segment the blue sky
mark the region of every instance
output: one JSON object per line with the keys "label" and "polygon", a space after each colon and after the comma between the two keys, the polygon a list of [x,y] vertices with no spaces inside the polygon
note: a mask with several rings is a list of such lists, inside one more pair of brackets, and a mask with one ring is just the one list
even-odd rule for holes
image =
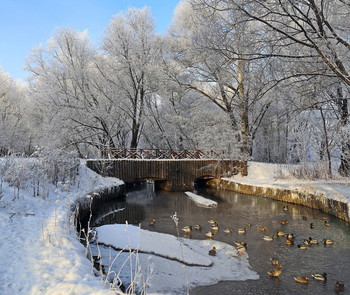
{"label": "blue sky", "polygon": [[113,15],[126,10],[130,7],[134,7],[141,8],[145,6],[149,6],[155,19],[157,33],[164,34],[171,22],[174,10],[180,0],[0,0],[1,13],[0,20],[0,65],[3,71],[10,74],[13,79],[18,80],[25,80],[28,74],[23,69],[26,57],[29,55],[33,47],[46,42],[53,34],[56,29],[65,26],[69,26],[78,31],[88,30],[90,38],[97,45],[105,29]]}

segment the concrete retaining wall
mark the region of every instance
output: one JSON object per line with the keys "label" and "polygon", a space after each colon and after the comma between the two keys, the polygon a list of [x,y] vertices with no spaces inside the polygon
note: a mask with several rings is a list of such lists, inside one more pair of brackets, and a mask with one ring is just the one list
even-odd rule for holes
{"label": "concrete retaining wall", "polygon": [[348,204],[335,200],[329,199],[323,195],[318,195],[310,194],[303,192],[274,187],[261,187],[252,185],[244,184],[227,180],[219,179],[221,180],[212,180],[207,182],[207,186],[211,188],[221,189],[231,191],[247,194],[268,197],[273,199],[290,203],[298,204],[306,206],[315,209],[317,209],[335,216],[350,223],[349,210]]}

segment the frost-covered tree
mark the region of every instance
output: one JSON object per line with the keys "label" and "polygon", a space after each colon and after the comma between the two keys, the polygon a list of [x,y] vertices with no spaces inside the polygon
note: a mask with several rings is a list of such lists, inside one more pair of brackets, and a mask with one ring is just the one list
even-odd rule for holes
{"label": "frost-covered tree", "polygon": [[86,32],[79,33],[68,28],[64,28],[59,31],[49,40],[46,48],[42,47],[35,50],[30,57],[28,64],[28,70],[32,73],[31,84],[33,96],[38,101],[38,109],[43,115],[44,124],[42,126],[52,145],[58,147],[75,147],[82,155],[90,151],[102,151],[106,148],[115,147],[119,144],[119,136],[123,131],[123,117],[119,114],[117,106],[118,102],[117,89],[113,93],[113,99],[105,96],[109,89],[105,89],[101,79],[100,72],[96,64],[104,57],[99,57],[96,51],[90,43]]}
{"label": "frost-covered tree", "polygon": [[32,106],[27,94],[28,94],[28,90],[26,86],[13,81],[10,76],[2,72],[0,67],[0,153],[4,155],[11,152],[31,154],[34,150],[35,138],[33,129],[32,128],[32,121],[31,114]]}
{"label": "frost-covered tree", "polygon": [[105,67],[101,70],[101,74],[110,88],[118,89],[119,106],[120,112],[124,113],[126,117],[124,122],[130,131],[130,141],[129,146],[132,148],[137,148],[145,126],[145,117],[146,109],[152,104],[156,103],[159,98],[156,94],[157,88],[160,57],[160,38],[154,33],[154,22],[150,10],[147,8],[139,9],[131,8],[123,14],[118,14],[112,19],[107,28],[102,43],[102,48],[106,54],[105,57],[106,62]]}
{"label": "frost-covered tree", "polygon": [[250,155],[252,151],[252,142],[263,119],[272,102],[271,96],[268,95],[272,88],[284,79],[279,77],[271,70],[270,59],[250,59],[246,57],[255,51],[264,51],[265,44],[256,42],[257,36],[260,32],[256,28],[245,22],[242,15],[233,11],[214,9],[209,5],[200,5],[199,1],[194,0],[182,2],[177,9],[172,28],[170,41],[172,45],[171,51],[173,55],[170,61],[169,69],[173,69],[173,78],[180,84],[188,89],[196,92],[216,106],[220,111],[219,116],[224,117],[223,121],[229,122],[228,128],[232,130],[231,145],[240,147],[240,153]]}

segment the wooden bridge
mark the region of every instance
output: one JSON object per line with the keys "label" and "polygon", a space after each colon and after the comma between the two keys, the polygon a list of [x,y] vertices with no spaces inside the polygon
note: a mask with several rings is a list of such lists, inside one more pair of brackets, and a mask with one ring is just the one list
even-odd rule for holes
{"label": "wooden bridge", "polygon": [[245,161],[236,161],[224,158],[224,153],[219,153],[211,151],[207,152],[198,150],[194,151],[184,150],[148,150],[142,149],[138,150],[130,149],[116,149],[103,153],[108,159],[87,160],[88,167],[104,176],[109,176],[116,177],[128,183],[144,180],[151,180],[155,181],[156,185],[162,189],[170,191],[181,191],[193,189],[195,181],[204,181],[240,173],[246,176],[247,164]]}

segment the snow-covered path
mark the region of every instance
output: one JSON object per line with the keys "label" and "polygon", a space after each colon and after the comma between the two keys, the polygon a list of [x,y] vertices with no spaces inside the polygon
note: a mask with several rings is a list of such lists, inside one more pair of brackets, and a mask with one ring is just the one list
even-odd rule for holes
{"label": "snow-covered path", "polygon": [[70,188],[69,192],[52,187],[46,200],[39,197],[34,198],[29,191],[22,191],[19,198],[13,201],[13,189],[4,184],[3,189],[3,197],[0,203],[0,250],[2,263],[0,265],[0,295],[24,294],[107,294],[112,292],[101,288],[100,279],[93,275],[90,261],[85,256],[85,248],[77,241],[75,229],[69,221],[70,213],[70,207],[77,198],[85,196],[89,191],[122,183],[115,179],[105,179],[81,166],[80,171],[80,179],[75,186]]}

